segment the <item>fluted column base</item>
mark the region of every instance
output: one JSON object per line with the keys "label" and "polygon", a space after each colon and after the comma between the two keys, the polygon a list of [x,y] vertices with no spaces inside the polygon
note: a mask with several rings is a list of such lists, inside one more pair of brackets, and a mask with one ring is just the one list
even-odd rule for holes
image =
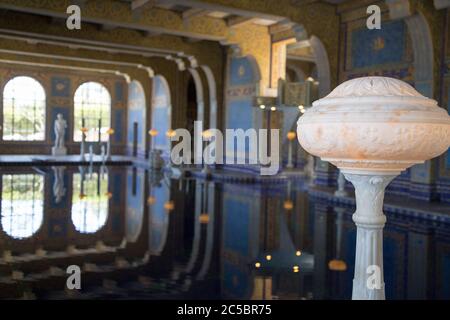
{"label": "fluted column base", "polygon": [[356,210],[352,217],[357,227],[356,251],[352,298],[354,300],[385,300],[385,290],[383,270],[383,230],[386,220],[386,218],[382,210],[385,190],[386,186],[394,179],[396,175],[376,175],[348,173],[344,172],[345,177],[355,186]]}

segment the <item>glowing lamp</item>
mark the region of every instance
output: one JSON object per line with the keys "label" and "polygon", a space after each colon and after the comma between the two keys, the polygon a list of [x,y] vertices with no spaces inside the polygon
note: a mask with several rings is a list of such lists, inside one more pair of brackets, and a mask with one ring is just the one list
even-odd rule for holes
{"label": "glowing lamp", "polygon": [[202,136],[205,138],[209,138],[213,135],[212,134],[210,130],[206,130],[202,132]]}
{"label": "glowing lamp", "polygon": [[166,132],[166,136],[170,138],[170,137],[174,137],[176,134],[175,130],[170,129]]}
{"label": "glowing lamp", "polygon": [[296,133],[293,131],[289,131],[287,134],[287,139],[291,141],[295,139],[296,137]]}
{"label": "glowing lamp", "polygon": [[174,208],[174,202],[172,201],[168,201],[164,203],[164,209],[167,211],[172,211]]}
{"label": "glowing lamp", "polygon": [[158,135],[159,132],[155,129],[152,129],[148,131],[148,134],[153,137],[156,137],[154,136]]}

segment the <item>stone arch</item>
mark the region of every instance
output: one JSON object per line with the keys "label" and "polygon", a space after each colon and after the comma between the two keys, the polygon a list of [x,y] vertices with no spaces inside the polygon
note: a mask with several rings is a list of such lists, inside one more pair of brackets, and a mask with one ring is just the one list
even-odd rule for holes
{"label": "stone arch", "polygon": [[[261,75],[259,67],[254,57],[250,55],[245,56],[229,57],[227,64],[226,76],[227,80],[226,83],[225,106],[225,127],[228,129],[236,129],[261,128],[263,119],[262,112],[258,109],[254,108],[254,98],[259,95]],[[233,163],[235,158],[239,161],[246,162],[251,154],[247,148],[235,148],[234,141],[225,139],[225,144],[226,148],[225,153],[226,162]]]}
{"label": "stone arch", "polygon": [[323,97],[329,93],[331,89],[331,83],[330,68],[328,56],[325,47],[322,42],[319,38],[313,35],[310,39],[310,44],[312,49],[316,64],[319,84],[319,97]]}
{"label": "stone arch", "polygon": [[[137,156],[145,156],[146,127],[145,121],[146,117],[146,100],[144,88],[140,82],[135,79],[128,84],[128,104],[127,137],[128,153]],[[135,125],[137,125],[137,129],[135,133]],[[135,141],[136,143],[136,150],[135,147]]]}
{"label": "stone arch", "polygon": [[171,94],[169,84],[164,76],[160,75],[156,75],[153,79],[152,92],[151,119],[151,128],[157,130],[158,134],[152,139],[150,149],[159,149],[163,151],[163,157],[169,157],[170,149],[171,144],[169,139],[167,138],[166,133],[172,126],[171,111],[172,113]]}
{"label": "stone arch", "polygon": [[217,91],[216,82],[213,74],[209,66],[203,65],[202,64],[201,68],[205,74],[208,86],[209,98],[209,104],[210,108],[209,113],[209,128],[217,128],[218,121],[217,120],[217,108],[218,110],[217,101]]}
{"label": "stone arch", "polygon": [[414,84],[416,89],[422,94],[432,99],[434,90],[433,71],[433,45],[431,32],[428,24],[422,13],[418,11],[418,12],[411,16],[405,18],[405,22],[409,31],[413,49],[414,65]]}
{"label": "stone arch", "polygon": [[296,78],[299,80],[295,82],[301,82],[305,81],[306,77],[306,76],[303,70],[297,66],[287,64],[286,67],[288,69],[292,70],[296,76]]}
{"label": "stone arch", "polygon": [[331,83],[330,66],[327,52],[325,47],[323,43],[317,36],[313,35],[309,38],[307,31],[303,25],[299,24],[294,24],[291,28],[298,42],[304,41],[308,41],[311,47],[313,54],[317,70],[317,79],[319,82],[319,97],[322,97],[328,94],[331,90]]}
{"label": "stone arch", "polygon": [[[193,80],[195,85],[197,105],[197,121],[201,121],[197,125],[197,130],[203,133],[204,128],[203,124],[205,115],[204,108],[205,110],[204,101],[204,90],[200,75],[197,69],[189,68],[188,70]],[[202,152],[197,152],[197,150],[202,150],[203,142],[201,139],[195,139],[194,142],[194,163],[202,163]]]}

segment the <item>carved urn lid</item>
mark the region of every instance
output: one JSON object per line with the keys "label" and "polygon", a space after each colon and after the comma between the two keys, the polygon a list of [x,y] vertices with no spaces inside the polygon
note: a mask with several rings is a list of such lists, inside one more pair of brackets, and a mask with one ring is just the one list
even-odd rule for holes
{"label": "carved urn lid", "polygon": [[408,84],[400,80],[386,77],[364,77],[346,81],[334,89],[328,96],[314,102],[312,107],[298,120],[297,132],[300,144],[310,153],[334,164],[344,171],[356,173],[367,172],[385,174],[390,172],[395,174],[415,164],[437,156],[447,150],[450,144],[450,118],[445,110],[437,106],[437,101],[423,96]]}

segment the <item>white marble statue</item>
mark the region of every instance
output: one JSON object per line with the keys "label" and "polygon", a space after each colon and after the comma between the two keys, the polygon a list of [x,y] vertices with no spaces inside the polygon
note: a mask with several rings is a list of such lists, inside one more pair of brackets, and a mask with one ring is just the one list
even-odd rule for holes
{"label": "white marble statue", "polygon": [[65,137],[65,133],[67,128],[67,123],[62,114],[60,112],[58,115],[57,113],[57,118],[54,123],[55,143],[54,147],[52,149],[52,155],[65,155],[67,154],[67,150],[64,144]]}

